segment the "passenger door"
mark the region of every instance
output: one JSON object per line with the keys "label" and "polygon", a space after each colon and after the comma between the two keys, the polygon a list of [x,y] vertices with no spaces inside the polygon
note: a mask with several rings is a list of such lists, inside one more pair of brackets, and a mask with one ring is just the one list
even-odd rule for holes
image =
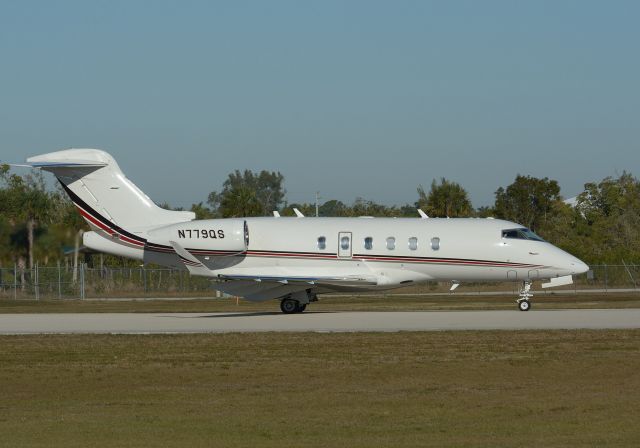
{"label": "passenger door", "polygon": [[352,258],[352,232],[339,232],[338,245],[338,258]]}

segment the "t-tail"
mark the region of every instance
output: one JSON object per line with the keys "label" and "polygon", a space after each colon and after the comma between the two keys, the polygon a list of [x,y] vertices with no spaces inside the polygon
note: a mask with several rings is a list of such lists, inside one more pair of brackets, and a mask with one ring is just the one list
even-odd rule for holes
{"label": "t-tail", "polygon": [[69,149],[27,158],[28,165],[52,172],[57,178],[77,208],[94,232],[85,233],[84,244],[99,251],[142,259],[148,229],[160,226],[195,220],[195,213],[186,211],[172,211],[160,208],[145,194],[125,176],[112,156],[102,150],[92,149]]}

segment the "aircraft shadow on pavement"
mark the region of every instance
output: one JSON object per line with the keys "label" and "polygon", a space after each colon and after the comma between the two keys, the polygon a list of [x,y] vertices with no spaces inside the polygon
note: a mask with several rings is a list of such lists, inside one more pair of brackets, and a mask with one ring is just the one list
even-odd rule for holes
{"label": "aircraft shadow on pavement", "polygon": [[[285,317],[290,316],[295,316],[295,314],[289,315],[284,314],[278,311],[272,311],[266,312],[243,312],[239,313],[233,312],[222,314],[213,314],[209,315],[193,316],[189,318],[222,318],[245,317],[273,316],[281,316]],[[307,311],[302,314],[308,315],[311,314],[330,314],[335,313],[332,311]]]}

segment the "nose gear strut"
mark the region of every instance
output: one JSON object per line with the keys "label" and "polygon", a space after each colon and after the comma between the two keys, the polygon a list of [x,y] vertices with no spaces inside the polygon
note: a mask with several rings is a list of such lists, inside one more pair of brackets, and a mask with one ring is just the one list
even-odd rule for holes
{"label": "nose gear strut", "polygon": [[534,297],[531,291],[531,287],[532,283],[531,281],[524,281],[522,287],[519,292],[519,299],[516,300],[518,307],[520,311],[528,311],[531,307],[530,298]]}

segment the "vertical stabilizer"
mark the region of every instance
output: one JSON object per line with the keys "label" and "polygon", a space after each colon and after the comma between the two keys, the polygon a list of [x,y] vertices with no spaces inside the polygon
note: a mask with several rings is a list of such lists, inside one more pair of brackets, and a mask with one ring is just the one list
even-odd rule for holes
{"label": "vertical stabilizer", "polygon": [[124,230],[141,229],[174,223],[189,221],[195,219],[195,214],[191,212],[165,210],[159,207],[133,183],[125,177],[114,158],[105,151],[94,149],[69,149],[27,158],[30,166],[40,168],[54,173],[89,224],[96,230],[105,230],[104,226]]}

